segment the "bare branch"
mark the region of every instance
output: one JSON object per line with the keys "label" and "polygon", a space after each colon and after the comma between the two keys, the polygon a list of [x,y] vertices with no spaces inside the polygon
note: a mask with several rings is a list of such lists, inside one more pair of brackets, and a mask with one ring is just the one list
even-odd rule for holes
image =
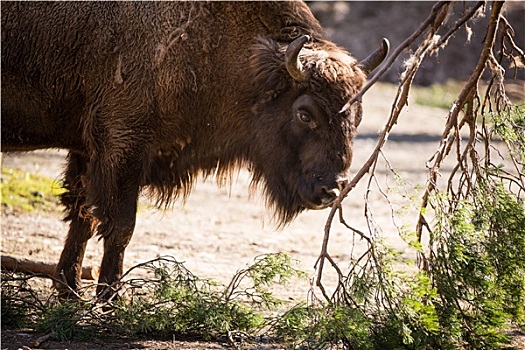
{"label": "bare branch", "polygon": [[502,6],[503,2],[492,2],[491,16],[483,48],[477,64],[471,76],[457,98],[450,111],[441,140],[440,145],[435,157],[434,163],[431,168],[429,174],[429,179],[427,183],[427,187],[423,196],[419,220],[416,227],[416,231],[419,241],[421,241],[423,224],[422,219],[424,210],[428,205],[429,196],[435,190],[436,186],[437,177],[443,160],[446,155],[445,151],[450,141],[450,132],[457,123],[458,117],[462,107],[466,104],[468,98],[473,96],[473,92],[476,91],[481,76],[486,67],[486,63],[492,53],[492,48],[494,45]]}

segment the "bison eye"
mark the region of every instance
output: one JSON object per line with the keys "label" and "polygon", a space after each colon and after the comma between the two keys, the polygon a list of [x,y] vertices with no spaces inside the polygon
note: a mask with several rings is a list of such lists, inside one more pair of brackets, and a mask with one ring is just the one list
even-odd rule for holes
{"label": "bison eye", "polygon": [[307,112],[302,111],[298,111],[296,114],[297,119],[303,124],[309,128],[313,130],[316,129],[317,125],[315,121],[313,119],[311,115]]}
{"label": "bison eye", "polygon": [[298,119],[303,122],[303,123],[308,124],[312,121],[311,116],[306,113],[302,112],[298,112],[297,115]]}
{"label": "bison eye", "polygon": [[305,126],[312,130],[316,129],[317,128],[317,124],[316,123],[313,119],[311,115],[307,112],[303,111],[298,111],[296,114],[297,119]]}

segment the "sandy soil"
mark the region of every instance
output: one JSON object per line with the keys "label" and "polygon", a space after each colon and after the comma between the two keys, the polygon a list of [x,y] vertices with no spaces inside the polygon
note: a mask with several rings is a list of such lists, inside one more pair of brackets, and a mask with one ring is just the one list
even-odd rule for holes
{"label": "sandy soil", "polygon": [[[186,203],[176,203],[172,209],[162,210],[149,209],[145,206],[139,211],[135,233],[127,250],[125,264],[127,268],[162,255],[172,255],[197,276],[211,278],[226,284],[233,274],[261,254],[284,251],[299,261],[304,271],[314,277],[314,265],[320,251],[329,210],[307,212],[299,216],[293,223],[281,230],[276,229],[259,193],[249,194],[249,175],[245,170],[241,170],[231,187],[218,188],[212,180],[199,182]],[[413,186],[424,183],[427,175],[425,163],[435,151],[447,113],[443,110],[418,106],[412,102],[402,116],[384,151],[385,157],[409,184],[406,188],[414,195]],[[13,215],[2,212],[2,254],[19,256],[56,263],[60,254],[67,227],[58,213],[34,213]],[[414,258],[413,254],[399,237],[392,221],[392,207],[397,210],[406,204],[399,195],[394,177],[387,169],[383,160],[377,167],[377,186],[373,186],[370,203],[375,219],[388,243],[408,258]],[[352,171],[356,172],[366,160],[374,147],[378,132],[388,117],[396,87],[388,85],[377,85],[364,97],[365,116],[355,143],[355,155]],[[216,343],[181,342],[160,342],[151,340],[117,341],[113,343],[66,343],[44,342],[41,348],[72,349],[140,349],[220,349],[227,345]],[[25,154],[3,155],[3,166],[20,168],[59,179],[65,155],[63,151],[41,151]],[[364,243],[338,223],[333,223],[328,251],[344,270],[347,266],[349,259],[365,247]],[[366,181],[362,181],[343,203],[346,222],[363,231],[367,231],[363,210]],[[22,331],[2,331],[2,349],[16,349],[31,345],[36,336]],[[294,281],[278,293],[295,301],[305,300],[310,281]],[[94,239],[89,244],[84,265],[98,265],[102,255],[102,244]],[[396,224],[415,225],[415,210],[408,210],[403,220],[396,218]],[[328,270],[323,283],[329,288],[334,282]],[[276,349],[274,345],[256,345],[249,348]],[[386,200],[382,192],[389,194],[391,204]]]}

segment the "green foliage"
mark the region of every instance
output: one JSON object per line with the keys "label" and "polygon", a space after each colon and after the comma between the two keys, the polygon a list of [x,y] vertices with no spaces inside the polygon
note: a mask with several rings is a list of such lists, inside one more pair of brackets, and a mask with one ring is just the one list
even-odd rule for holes
{"label": "green foliage", "polygon": [[[201,280],[194,276],[180,264],[173,261],[169,264],[162,263],[158,266],[150,266],[154,273],[155,279],[148,282],[148,288],[153,288],[152,292],[145,295],[136,293],[129,301],[120,300],[116,308],[114,324],[120,333],[131,335],[143,334],[170,337],[173,333],[200,336],[205,339],[209,339],[235,331],[249,332],[262,326],[264,319],[260,313],[241,301],[224,299],[224,287],[207,280]],[[269,295],[259,295],[261,299],[273,297]],[[265,262],[265,257],[260,259]]]}
{"label": "green foliage", "polygon": [[41,175],[25,172],[18,169],[2,168],[2,176],[0,185],[2,206],[16,212],[21,211],[32,211],[36,209],[45,210],[54,210],[58,201],[57,197],[65,191],[58,182]]}
{"label": "green foliage", "polygon": [[400,263],[399,254],[378,241],[373,243],[373,248],[368,252],[374,256],[358,268],[354,268],[345,283],[341,293],[328,302],[317,301],[311,305],[299,304],[274,320],[271,329],[274,334],[287,343],[304,348],[328,348],[340,346],[349,349],[426,349],[435,335],[439,333],[439,320],[434,304],[437,294],[428,275],[422,272],[416,275],[404,274],[394,266]]}
{"label": "green foliage", "polygon": [[487,182],[481,181],[475,195],[475,202],[459,202],[452,217],[441,214],[440,230],[438,239],[441,243],[437,249],[435,261],[432,265],[432,275],[440,297],[436,304],[442,328],[442,344],[456,345],[467,343],[472,348],[496,348],[508,341],[503,332],[510,320],[523,325],[525,320],[525,234],[525,205],[500,184],[489,186]]}
{"label": "green foliage", "polygon": [[274,319],[272,326],[272,332],[278,337],[288,343],[305,348],[326,348],[330,346],[335,346],[341,343],[356,349],[373,349],[373,339],[370,332],[371,321],[363,313],[360,309],[346,306],[333,304],[324,306],[320,305],[316,307],[300,304],[295,306],[282,315]]}
{"label": "green foliage", "polygon": [[226,287],[209,280],[199,279],[173,258],[160,258],[137,266],[132,269],[142,269],[152,278],[123,280],[120,289],[126,291],[127,298],[122,298],[115,302],[102,303],[96,300],[73,302],[64,300],[58,303],[54,295],[44,303],[25,278],[21,280],[15,275],[4,275],[2,282],[2,322],[4,326],[29,326],[45,334],[50,334],[57,340],[84,339],[101,332],[124,336],[137,336],[141,335],[170,338],[174,335],[198,337],[204,339],[214,339],[237,333],[255,334],[267,324],[267,318],[263,315],[264,310],[274,310],[276,306],[284,305],[284,301],[275,297],[269,289],[276,283],[285,283],[293,276],[304,277],[304,273],[291,266],[295,263],[284,253],[261,255],[251,265],[235,274],[232,280],[236,282]]}
{"label": "green foliage", "polygon": [[437,297],[436,290],[432,287],[430,279],[425,273],[420,272],[416,275],[411,277],[406,277],[403,282],[406,286],[396,292],[401,293],[398,301],[394,308],[385,313],[383,322],[378,323],[374,327],[376,349],[425,349],[428,345],[432,343],[432,337],[439,333],[439,326],[438,319],[434,303]]}
{"label": "green foliage", "polygon": [[69,301],[63,301],[59,303],[55,302],[50,302],[44,307],[39,319],[35,324],[36,331],[46,334],[52,334],[53,338],[59,341],[64,341],[74,339],[87,339],[94,331],[81,326],[82,324],[82,313],[87,310],[89,305],[88,303],[84,303]]}
{"label": "green foliage", "polygon": [[[242,299],[247,300],[252,304],[262,309],[266,309],[271,310],[283,305],[284,301],[274,297],[269,288],[272,284],[285,284],[289,282],[289,279],[293,277],[306,278],[306,274],[298,269],[293,267],[293,262],[288,254],[280,253],[264,255],[256,258],[253,264],[237,272],[224,292],[224,296],[227,301],[231,301],[237,299]],[[239,288],[245,280],[251,281],[250,285],[243,288]]]}

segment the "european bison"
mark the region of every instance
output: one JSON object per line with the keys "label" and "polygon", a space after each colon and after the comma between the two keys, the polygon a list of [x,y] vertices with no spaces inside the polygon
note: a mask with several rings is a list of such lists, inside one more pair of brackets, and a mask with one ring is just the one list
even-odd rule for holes
{"label": "european bison", "polygon": [[329,206],[336,197],[336,189],[342,185],[352,157],[352,140],[363,113],[359,101],[343,112],[341,107],[361,89],[367,74],[379,64],[387,53],[385,45],[361,63],[323,36],[323,30],[306,5],[298,2],[2,2],[1,106],[3,151],[27,151],[44,148],[63,148],[69,150],[64,178],[65,193],[61,199],[66,208],[70,229],[56,270],[74,291],[81,287],[80,272],[87,241],[97,232],[104,240],[104,253],[100,272],[98,293],[122,276],[124,252],[134,230],[139,191],[146,187],[161,206],[180,196],[188,195],[198,175],[214,175],[221,179],[243,165],[251,170],[254,184],[260,184],[280,224],[285,224],[305,209],[319,209]]}

